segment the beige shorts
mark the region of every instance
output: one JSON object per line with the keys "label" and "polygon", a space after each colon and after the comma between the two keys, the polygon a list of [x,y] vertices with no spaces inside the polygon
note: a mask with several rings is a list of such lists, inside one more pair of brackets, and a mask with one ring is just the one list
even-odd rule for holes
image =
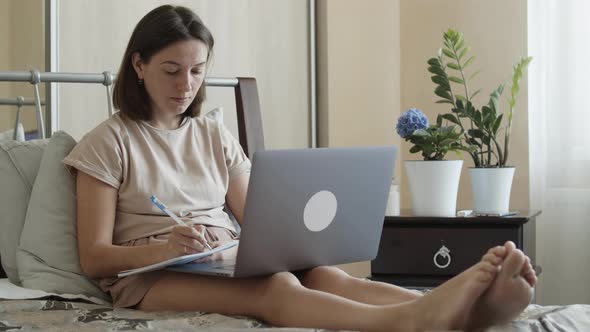
{"label": "beige shorts", "polygon": [[[144,297],[151,288],[166,272],[160,270],[133,275],[121,278],[104,278],[99,280],[99,285],[103,291],[109,293],[112,297],[114,307],[132,307],[140,303]],[[236,233],[225,228],[210,226],[206,226],[205,238],[210,242],[236,239]],[[164,234],[135,240],[122,244],[124,246],[134,246],[165,242],[170,234]]]}

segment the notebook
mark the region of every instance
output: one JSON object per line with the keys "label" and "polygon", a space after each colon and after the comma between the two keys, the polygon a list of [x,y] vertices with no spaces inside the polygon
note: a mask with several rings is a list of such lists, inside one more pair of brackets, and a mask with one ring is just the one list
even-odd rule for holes
{"label": "notebook", "polygon": [[163,269],[170,267],[181,266],[187,264],[196,264],[195,261],[197,260],[231,248],[237,245],[239,241],[233,241],[223,245],[212,249],[212,250],[194,254],[185,255],[174,258],[143,267],[129,270],[125,270],[118,273],[118,277],[123,277],[135,274],[158,270]]}

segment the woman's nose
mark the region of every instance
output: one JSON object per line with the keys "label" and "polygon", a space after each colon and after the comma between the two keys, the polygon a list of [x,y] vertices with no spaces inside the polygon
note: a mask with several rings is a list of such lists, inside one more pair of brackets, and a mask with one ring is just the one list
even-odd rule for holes
{"label": "woman's nose", "polygon": [[180,77],[177,82],[177,89],[182,92],[187,92],[191,91],[190,76],[190,74],[183,74],[185,75],[180,75]]}

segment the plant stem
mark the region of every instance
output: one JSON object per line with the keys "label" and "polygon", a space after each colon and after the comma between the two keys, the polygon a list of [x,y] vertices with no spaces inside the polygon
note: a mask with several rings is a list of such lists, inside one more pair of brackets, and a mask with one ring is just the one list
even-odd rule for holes
{"label": "plant stem", "polygon": [[506,164],[508,159],[509,151],[509,145],[510,137],[512,122],[513,107],[511,107],[510,106],[508,123],[505,131],[504,150],[504,156],[502,160],[500,162],[500,167],[504,167]]}
{"label": "plant stem", "polygon": [[500,144],[499,144],[494,136],[491,136],[491,138],[493,141],[495,143],[498,154],[497,156],[498,162],[498,167],[503,167],[501,166],[501,162],[503,159],[502,150]]}
{"label": "plant stem", "polygon": [[[452,47],[452,51],[457,65],[462,79],[465,92],[466,103],[471,102],[469,94],[469,90],[466,78],[463,69],[463,67],[460,62],[459,56],[457,52],[456,45],[453,43],[451,43]],[[483,160],[483,154],[481,153],[479,154],[475,153],[471,155],[477,168],[481,163],[481,157]],[[470,128],[473,129],[473,120],[469,116],[470,122]],[[467,134],[465,133],[465,137],[467,138]],[[482,153],[482,150],[478,151]],[[462,127],[463,131],[465,129]]]}

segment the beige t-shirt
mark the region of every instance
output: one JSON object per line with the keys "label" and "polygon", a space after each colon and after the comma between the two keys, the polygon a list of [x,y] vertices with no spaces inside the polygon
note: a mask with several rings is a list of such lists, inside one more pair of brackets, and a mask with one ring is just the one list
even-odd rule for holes
{"label": "beige t-shirt", "polygon": [[133,121],[117,113],[83,137],[65,159],[64,163],[118,189],[118,199],[114,227],[113,244],[120,244],[137,239],[170,232],[175,222],[150,202],[150,196],[155,195],[173,212],[188,224],[201,224],[222,227],[236,231],[229,217],[223,210],[229,183],[233,177],[250,171],[251,165],[239,143],[222,124],[206,117],[186,118],[178,129],[170,130],[158,129],[143,121]]}

